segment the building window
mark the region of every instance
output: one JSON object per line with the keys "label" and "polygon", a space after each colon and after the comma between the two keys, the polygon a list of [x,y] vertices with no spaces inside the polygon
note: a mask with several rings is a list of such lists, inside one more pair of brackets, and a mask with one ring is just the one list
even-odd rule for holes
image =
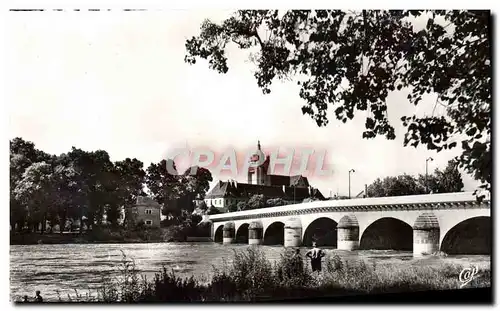
{"label": "building window", "polygon": [[152,225],[153,221],[152,223],[152,220],[146,220],[145,223],[147,225]]}
{"label": "building window", "polygon": [[145,212],[145,214],[150,215],[152,214],[152,210],[150,209],[146,209]]}

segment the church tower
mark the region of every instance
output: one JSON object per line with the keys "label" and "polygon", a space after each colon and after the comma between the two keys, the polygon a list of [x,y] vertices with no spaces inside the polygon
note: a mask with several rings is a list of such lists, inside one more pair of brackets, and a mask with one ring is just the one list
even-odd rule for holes
{"label": "church tower", "polygon": [[[248,183],[250,184],[265,185],[267,180],[267,168],[268,160],[265,156],[261,149],[260,141],[258,141],[257,150],[254,152],[249,161],[254,164],[249,167],[248,174]],[[260,162],[264,162],[257,167],[255,165]],[[266,159],[263,161],[260,159]]]}

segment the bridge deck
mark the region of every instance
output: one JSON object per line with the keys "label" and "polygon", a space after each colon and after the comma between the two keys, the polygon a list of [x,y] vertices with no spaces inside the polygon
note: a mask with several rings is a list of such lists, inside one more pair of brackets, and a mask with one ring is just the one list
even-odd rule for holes
{"label": "bridge deck", "polygon": [[208,216],[210,220],[215,222],[233,219],[244,219],[281,216],[288,215],[295,215],[326,212],[358,211],[413,210],[446,209],[469,207],[469,208],[490,206],[490,197],[488,194],[484,200],[484,204],[478,204],[477,197],[471,192],[459,192],[457,193],[452,193],[421,195],[404,196],[369,198],[361,198],[342,200],[336,200],[318,201],[274,207],[212,215]]}

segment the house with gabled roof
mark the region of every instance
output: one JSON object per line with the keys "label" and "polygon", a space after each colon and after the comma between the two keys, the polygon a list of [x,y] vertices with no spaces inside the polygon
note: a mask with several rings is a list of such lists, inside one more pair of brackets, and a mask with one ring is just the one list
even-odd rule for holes
{"label": "house with gabled roof", "polygon": [[[250,167],[248,173],[248,183],[239,183],[235,181],[219,181],[207,194],[204,199],[207,206],[213,206],[223,211],[231,204],[247,200],[254,195],[263,195],[267,198],[279,198],[291,202],[301,202],[307,198],[322,200],[326,199],[318,189],[311,187],[307,178],[300,175],[293,176],[275,175],[267,174],[270,159],[267,155],[265,161],[259,166]],[[256,153],[251,157],[252,161],[258,161],[260,155],[262,155],[260,143],[259,141]]]}

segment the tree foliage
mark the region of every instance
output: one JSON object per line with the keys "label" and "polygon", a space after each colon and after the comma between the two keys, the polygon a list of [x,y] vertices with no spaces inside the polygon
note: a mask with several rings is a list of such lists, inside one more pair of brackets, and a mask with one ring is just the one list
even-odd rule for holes
{"label": "tree foliage", "polygon": [[177,198],[180,191],[180,185],[178,175],[170,174],[167,169],[167,163],[172,162],[173,167],[176,172],[176,167],[172,160],[163,160],[158,163],[151,163],[146,171],[146,184],[149,190],[152,194],[154,199],[160,204],[164,205],[168,205],[168,202],[173,200]]}
{"label": "tree foliage", "polygon": [[89,152],[73,147],[69,152],[57,156],[48,154],[35,148],[34,143],[25,141],[21,138],[15,138],[10,142],[11,200],[11,226],[21,228],[27,226],[36,230],[40,227],[43,233],[47,222],[51,227],[58,225],[63,231],[68,220],[79,220],[81,224],[85,218],[89,226],[101,224],[105,219],[109,222],[116,223],[120,215],[120,208],[132,205],[137,195],[143,194],[143,185],[145,173],[139,160],[126,158],[126,160],[113,163],[106,151],[100,150]]}
{"label": "tree foliage", "polygon": [[266,205],[267,207],[282,206],[288,204],[284,199],[280,198],[271,198],[266,201]]}
{"label": "tree foliage", "polygon": [[208,209],[206,213],[208,215],[213,215],[223,213],[220,211],[215,206],[211,205]]}
{"label": "tree foliage", "polygon": [[426,175],[420,175],[417,177],[405,174],[393,177],[387,177],[383,179],[376,179],[372,184],[368,185],[367,190],[368,197],[383,197],[392,196],[413,195],[429,193],[442,193],[461,192],[464,186],[460,173],[455,162],[453,161],[449,161],[447,167],[442,171],[438,169],[435,170],[434,174],[429,174],[426,179]]}
{"label": "tree foliage", "polygon": [[[146,182],[148,188],[156,201],[164,206],[162,213],[167,216],[172,217],[180,217],[182,210],[191,212],[195,209],[194,202],[195,199],[203,199],[206,193],[209,189],[209,184],[213,179],[210,171],[204,168],[194,167],[189,168],[182,174],[178,174],[176,166],[173,160],[163,160],[158,163],[151,163],[147,169]],[[171,165],[175,170],[175,174],[170,174],[167,169],[167,165]]]}
{"label": "tree foliage", "polygon": [[[318,126],[327,125],[329,118],[327,112],[333,111],[336,118],[344,123],[361,113],[366,114],[365,130],[361,137],[368,139],[383,135],[388,139],[395,139],[395,131],[388,118],[387,97],[391,91],[408,89],[408,102],[418,106],[424,94],[436,94],[436,103],[446,108],[446,115],[404,116],[402,121],[407,130],[403,145],[416,147],[421,144],[436,152],[461,146],[463,151],[456,159],[457,164],[482,182],[481,188],[490,190],[491,178],[491,148],[490,144],[492,88],[491,45],[491,17],[489,11],[370,11],[349,12],[334,10],[298,10],[292,11],[256,10],[237,12],[219,24],[206,20],[201,26],[200,34],[186,41],[186,62],[193,65],[198,58],[208,60],[209,67],[221,73],[229,71],[226,53],[231,43],[252,53],[256,68],[254,76],[265,95],[271,92],[270,86],[275,79],[295,79],[300,87],[299,96],[305,101],[302,112],[315,120]],[[416,26],[416,19],[427,21],[422,29]]]}
{"label": "tree foliage", "polygon": [[237,204],[237,211],[242,211],[250,209],[248,205],[248,202],[246,201],[239,201]]}
{"label": "tree foliage", "polygon": [[230,203],[227,207],[227,211],[230,212],[234,212],[238,211],[238,207],[237,203],[234,202]]}
{"label": "tree foliage", "polygon": [[[32,230],[44,232],[47,223],[52,227],[57,225],[64,230],[68,221],[80,221],[80,231],[85,226],[90,229],[105,223],[117,226],[121,219],[122,211],[126,211],[127,224],[135,228],[136,222],[131,207],[136,203],[137,197],[145,195],[144,184],[148,186],[150,192],[157,201],[165,206],[163,214],[173,216],[175,224],[184,224],[195,216],[190,215],[194,208],[194,198],[203,199],[212,179],[211,173],[205,168],[196,168],[194,175],[189,174],[191,168],[182,175],[169,175],[166,169],[169,160],[150,165],[146,172],[143,168],[143,162],[135,158],[127,158],[121,161],[112,162],[109,155],[105,150],[87,151],[73,147],[70,151],[57,156],[48,154],[35,148],[34,143],[15,137],[10,143],[10,219],[11,227],[21,229],[27,227]],[[172,160],[171,164],[176,167]]]}
{"label": "tree foliage", "polygon": [[256,195],[251,196],[247,203],[247,209],[257,209],[266,207],[266,203],[267,199],[264,195],[260,194],[256,194]]}

